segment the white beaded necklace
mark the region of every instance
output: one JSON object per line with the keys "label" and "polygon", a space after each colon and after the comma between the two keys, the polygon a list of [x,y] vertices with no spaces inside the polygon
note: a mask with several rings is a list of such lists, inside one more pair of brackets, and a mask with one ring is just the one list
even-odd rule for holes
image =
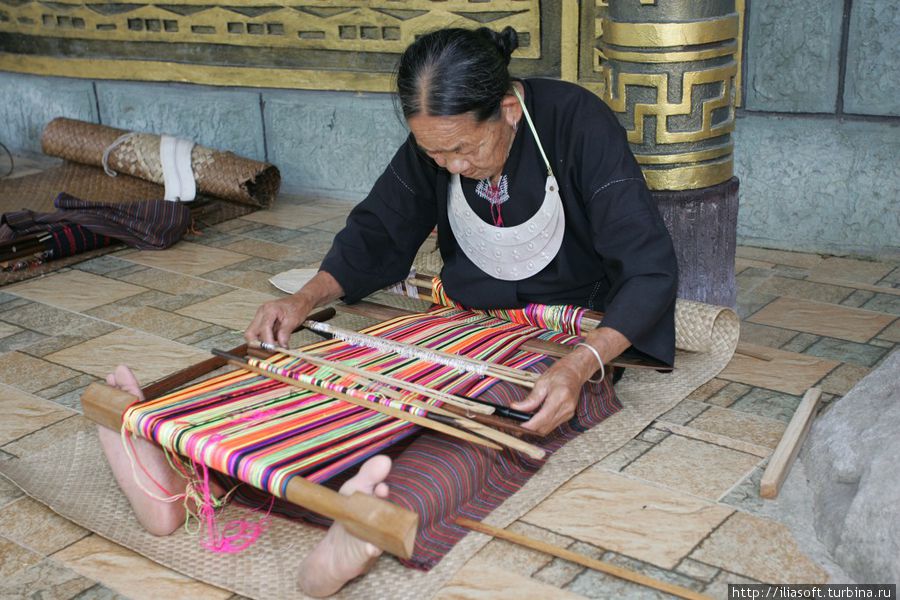
{"label": "white beaded necklace", "polygon": [[529,113],[518,90],[514,87],[514,92],[546,165],[548,174],[545,185],[545,195],[541,206],[533,216],[522,224],[512,227],[497,227],[484,222],[470,207],[463,193],[458,174],[452,174],[448,193],[448,215],[451,229],[463,252],[477,267],[490,276],[501,280],[516,281],[527,278],[539,272],[553,260],[560,249],[565,228],[565,217],[558,185]]}

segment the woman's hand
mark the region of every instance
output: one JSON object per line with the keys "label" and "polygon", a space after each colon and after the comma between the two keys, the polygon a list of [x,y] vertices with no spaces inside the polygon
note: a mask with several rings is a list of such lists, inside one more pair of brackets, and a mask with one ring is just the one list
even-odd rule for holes
{"label": "woman's hand", "polygon": [[541,376],[528,396],[523,400],[510,404],[513,409],[530,412],[540,409],[530,420],[524,423],[523,427],[534,431],[539,435],[544,436],[572,418],[575,414],[582,386],[585,381],[578,369],[566,364],[566,359],[559,360]]}
{"label": "woman's hand", "polygon": [[297,292],[291,296],[267,302],[260,306],[251,323],[244,332],[244,336],[247,341],[260,341],[268,343],[276,343],[280,346],[287,347],[292,333],[315,307],[334,300],[344,295],[340,284],[328,272],[320,271]]}
{"label": "woman's hand", "polygon": [[[521,401],[512,403],[511,408],[527,412],[537,411],[530,420],[521,425],[525,428],[530,429],[539,435],[546,435],[570,419],[575,415],[583,384],[600,368],[595,354],[585,347],[575,347],[568,355],[560,359],[541,376],[528,396]],[[591,332],[585,337],[584,342],[594,348],[602,359],[603,363],[607,364],[630,346],[629,340],[619,332],[609,327],[601,327]]]}
{"label": "woman's hand", "polygon": [[252,322],[244,332],[244,336],[247,341],[260,341],[268,343],[276,343],[280,346],[287,347],[292,333],[303,321],[314,307],[305,296],[293,295],[288,297],[270,301],[265,303],[259,307]]}

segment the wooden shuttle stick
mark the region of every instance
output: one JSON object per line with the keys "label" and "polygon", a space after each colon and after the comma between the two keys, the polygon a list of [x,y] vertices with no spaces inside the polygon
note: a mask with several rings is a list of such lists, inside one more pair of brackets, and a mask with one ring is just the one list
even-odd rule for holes
{"label": "wooden shuttle stick", "polygon": [[690,600],[712,600],[711,597],[681,586],[658,580],[626,568],[592,558],[555,545],[504,529],[499,528],[466,518],[462,516],[456,520],[457,524],[477,532],[501,539],[563,559],[629,581],[676,596]]}

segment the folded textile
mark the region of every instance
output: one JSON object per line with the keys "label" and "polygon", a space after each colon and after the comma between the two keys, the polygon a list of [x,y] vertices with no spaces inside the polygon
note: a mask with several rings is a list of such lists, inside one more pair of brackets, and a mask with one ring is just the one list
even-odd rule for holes
{"label": "folded textile", "polygon": [[22,235],[49,231],[51,225],[60,223],[80,225],[94,234],[119,240],[133,247],[144,250],[165,249],[179,240],[191,224],[191,212],[183,203],[160,200],[149,200],[118,204],[86,201],[63,192],[58,195],[54,202],[57,211],[53,213],[38,213],[28,210],[5,213],[0,220],[0,243],[7,243]]}

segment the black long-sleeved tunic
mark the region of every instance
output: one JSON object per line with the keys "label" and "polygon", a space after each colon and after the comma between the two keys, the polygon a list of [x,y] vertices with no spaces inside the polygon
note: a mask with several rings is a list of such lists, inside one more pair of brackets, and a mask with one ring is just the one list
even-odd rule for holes
{"label": "black long-sleeved tunic", "polygon": [[[417,250],[436,224],[444,266],[441,275],[448,296],[471,308],[518,308],[527,303],[571,304],[605,312],[603,324],[624,334],[636,350],[671,365],[674,358],[674,309],[678,269],[672,244],[616,117],[598,97],[575,84],[547,79],[523,79],[525,102],[561,190],[566,227],[560,252],[548,266],[532,277],[517,282],[494,279],[475,266],[459,248],[447,219],[447,197],[450,174],[420,151],[412,134],[402,145],[367,197],[349,214],[347,225],[337,236],[321,267],[339,282],[349,303],[406,277]],[[543,202],[547,171],[534,138],[524,121],[519,125],[504,170],[509,182],[509,200],[502,205],[504,226],[515,226],[528,220]],[[477,182],[463,177],[460,181],[468,203],[485,222],[491,223],[489,203],[474,192]]]}

